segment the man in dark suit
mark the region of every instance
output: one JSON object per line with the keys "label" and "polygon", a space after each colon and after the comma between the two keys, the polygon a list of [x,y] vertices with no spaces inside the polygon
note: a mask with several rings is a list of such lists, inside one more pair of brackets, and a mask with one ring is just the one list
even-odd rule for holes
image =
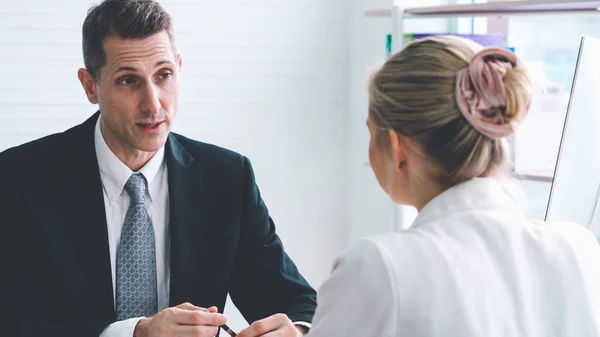
{"label": "man in dark suit", "polygon": [[222,313],[228,293],[251,325],[239,333],[240,337],[271,336],[296,336],[307,331],[315,309],[315,292],[302,276],[284,250],[255,182],[251,165],[247,158],[227,150],[192,140],[170,132],[177,108],[182,60],[175,50],[170,17],[157,2],[146,0],[107,0],[89,11],[83,26],[83,45],[85,69],[80,69],[78,75],[89,101],[99,105],[99,111],[81,125],[0,153],[0,215],[2,219],[1,254],[3,270],[0,289],[5,314],[0,325],[0,334],[11,336],[215,336],[226,319]]}

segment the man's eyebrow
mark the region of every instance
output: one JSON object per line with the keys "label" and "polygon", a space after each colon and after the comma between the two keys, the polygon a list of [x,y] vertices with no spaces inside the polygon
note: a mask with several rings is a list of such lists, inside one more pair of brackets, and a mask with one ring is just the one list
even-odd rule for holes
{"label": "man's eyebrow", "polygon": [[166,64],[173,64],[173,62],[172,61],[164,60],[160,60],[162,61],[158,61],[155,65],[155,67],[156,67]]}
{"label": "man's eyebrow", "polygon": [[[117,73],[123,71],[130,71],[134,72],[138,70],[134,67],[130,66],[121,66],[114,71],[114,73]],[[165,64],[173,64],[173,62],[172,61],[164,60],[160,60],[162,61],[158,61],[155,65],[155,67],[158,67]]]}
{"label": "man's eyebrow", "polygon": [[116,71],[113,72],[116,73],[123,71],[131,71],[135,72],[137,69],[133,67],[129,66],[123,66],[119,67]]}

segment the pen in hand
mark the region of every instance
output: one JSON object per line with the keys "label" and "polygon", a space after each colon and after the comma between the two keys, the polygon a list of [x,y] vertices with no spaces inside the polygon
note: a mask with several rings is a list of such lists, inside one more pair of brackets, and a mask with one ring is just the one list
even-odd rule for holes
{"label": "pen in hand", "polygon": [[229,328],[226,324],[222,324],[224,325],[219,326],[232,337],[236,337],[237,335],[234,331]]}
{"label": "pen in hand", "polygon": [[[234,331],[225,324],[224,324],[219,327],[221,328],[226,332],[232,337],[236,337],[238,335]],[[209,312],[209,310],[205,308],[201,308],[203,311],[208,312]]]}

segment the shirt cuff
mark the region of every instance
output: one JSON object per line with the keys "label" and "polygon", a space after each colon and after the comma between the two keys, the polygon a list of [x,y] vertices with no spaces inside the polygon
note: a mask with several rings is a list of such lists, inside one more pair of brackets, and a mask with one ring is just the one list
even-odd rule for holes
{"label": "shirt cuff", "polygon": [[296,321],[298,322],[293,322],[293,324],[299,327],[305,328],[304,329],[304,334],[308,333],[308,332],[312,326],[311,323],[300,321]]}
{"label": "shirt cuff", "polygon": [[139,317],[137,318],[133,318],[116,322],[110,325],[101,333],[100,337],[120,337],[129,336],[133,337],[134,331],[137,324],[143,317]]}

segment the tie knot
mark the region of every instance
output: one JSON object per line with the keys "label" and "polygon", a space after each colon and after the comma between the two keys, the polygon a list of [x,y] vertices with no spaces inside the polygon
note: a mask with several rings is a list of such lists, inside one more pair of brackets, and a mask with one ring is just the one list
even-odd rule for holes
{"label": "tie knot", "polygon": [[132,174],[128,180],[125,185],[125,189],[129,195],[132,203],[142,204],[145,202],[146,180],[142,174]]}

